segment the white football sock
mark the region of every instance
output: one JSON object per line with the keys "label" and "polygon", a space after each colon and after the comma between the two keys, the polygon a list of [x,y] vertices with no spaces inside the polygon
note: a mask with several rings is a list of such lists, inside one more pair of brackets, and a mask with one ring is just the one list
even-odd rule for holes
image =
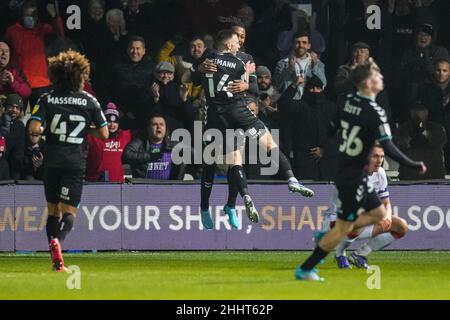
{"label": "white football sock", "polygon": [[357,240],[363,240],[372,238],[372,234],[374,227],[374,225],[371,225],[364,227],[361,233],[354,239]]}
{"label": "white football sock", "polygon": [[389,231],[388,233],[383,233],[371,239],[365,244],[356,251],[356,254],[364,256],[366,256],[372,252],[373,251],[377,251],[382,249],[388,246],[396,240]]}
{"label": "white football sock", "polygon": [[351,245],[354,240],[355,239],[349,239],[347,236],[345,239],[340,242],[336,248],[336,251],[335,256],[338,257],[342,256],[346,256],[346,254],[345,250]]}

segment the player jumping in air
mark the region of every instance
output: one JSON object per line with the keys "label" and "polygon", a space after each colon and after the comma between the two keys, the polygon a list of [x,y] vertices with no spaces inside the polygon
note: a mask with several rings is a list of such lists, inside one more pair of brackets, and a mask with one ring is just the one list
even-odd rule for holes
{"label": "player jumping in air", "polygon": [[323,259],[351,232],[369,225],[377,224],[386,217],[386,208],[380,201],[368,179],[367,165],[370,153],[377,139],[388,155],[401,164],[419,170],[422,174],[426,172],[426,167],[423,162],[414,161],[405,156],[393,143],[386,113],[375,101],[376,95],[384,89],[383,78],[378,67],[371,58],[367,61],[354,67],[351,71],[351,79],[358,92],[347,96],[340,112],[339,121],[336,126],[340,129],[339,139],[338,174],[336,180],[336,187],[338,191],[338,197],[337,220],[335,226],[321,238],[317,246],[305,262],[295,270],[295,279],[319,281],[323,280],[317,273],[315,266]]}
{"label": "player jumping in air", "polygon": [[[227,86],[237,80],[247,80],[247,69],[243,61],[235,56],[240,47],[237,35],[231,30],[224,30],[218,33],[216,41],[218,52],[211,52],[208,57],[217,67],[217,72],[210,74],[205,74],[203,78],[203,85],[208,107],[208,128],[215,128],[220,130],[225,138],[227,129],[241,129],[250,134],[250,139],[258,139],[259,144],[265,151],[280,155],[274,160],[275,164],[287,178],[289,190],[307,196],[313,196],[314,192],[300,184],[293,174],[289,161],[281,151],[264,125],[246,106],[244,93],[231,93]],[[250,220],[255,223],[259,221],[259,215],[248,192],[246,176],[242,166],[242,145],[235,144],[227,155],[227,159],[231,160],[229,175],[229,183],[233,183],[237,188],[244,201],[246,212]],[[202,220],[204,225],[212,227],[212,221],[208,207],[202,207]],[[202,177],[202,199],[209,198],[211,183]]]}
{"label": "player jumping in air", "polygon": [[44,133],[46,137],[46,153],[44,159],[44,184],[48,210],[46,229],[52,258],[53,270],[58,271],[66,271],[61,250],[61,244],[72,229],[74,220],[81,198],[87,158],[87,138],[88,132],[101,139],[108,139],[108,133],[107,122],[99,104],[95,98],[83,91],[84,85],[89,78],[90,68],[89,61],[82,55],[77,52],[70,50],[49,59],[49,75],[54,87],[52,91],[41,96],[37,104],[33,109],[29,128],[31,133]]}

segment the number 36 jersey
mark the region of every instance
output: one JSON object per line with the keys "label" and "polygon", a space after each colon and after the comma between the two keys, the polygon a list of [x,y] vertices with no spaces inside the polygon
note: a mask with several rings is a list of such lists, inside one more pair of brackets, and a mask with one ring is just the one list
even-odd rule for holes
{"label": "number 36 jersey", "polygon": [[338,125],[340,129],[339,138],[339,171],[337,180],[341,181],[357,179],[361,177],[362,172],[369,161],[369,157],[376,140],[380,141],[392,139],[389,125],[387,122],[387,116],[385,110],[368,97],[364,97],[358,94],[349,94],[340,109],[340,117]]}
{"label": "number 36 jersey", "polygon": [[33,109],[31,119],[45,123],[45,129],[46,145],[44,159],[45,164],[49,167],[81,169],[85,167],[87,155],[87,136],[89,128],[92,124],[96,127],[102,127],[107,125],[106,119],[101,109],[100,105],[94,97],[85,92],[60,92],[52,91],[41,96],[37,104]]}

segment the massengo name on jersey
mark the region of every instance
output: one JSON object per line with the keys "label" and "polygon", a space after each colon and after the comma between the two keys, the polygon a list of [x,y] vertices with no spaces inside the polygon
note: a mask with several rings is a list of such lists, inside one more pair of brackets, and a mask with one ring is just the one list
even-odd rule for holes
{"label": "massengo name on jersey", "polygon": [[47,101],[51,104],[70,105],[76,105],[83,106],[87,106],[88,101],[86,100],[88,99],[77,97],[60,97],[48,96]]}

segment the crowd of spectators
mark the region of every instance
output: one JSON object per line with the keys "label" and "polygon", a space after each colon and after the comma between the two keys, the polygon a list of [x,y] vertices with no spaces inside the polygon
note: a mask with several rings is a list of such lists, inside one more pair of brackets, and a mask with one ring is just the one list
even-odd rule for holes
{"label": "crowd of spectators", "polygon": [[[413,160],[424,160],[429,170],[426,176],[420,177],[400,167],[399,179],[443,179],[450,171],[450,18],[450,0],[355,0],[349,1],[225,0],[82,0],[75,3],[81,8],[81,29],[70,29],[66,23],[72,13],[66,9],[75,2],[68,0],[51,1],[11,0],[0,3],[0,180],[42,180],[42,165],[45,154],[45,137],[28,135],[26,115],[33,111],[40,95],[53,89],[47,73],[47,57],[71,47],[84,53],[91,62],[91,77],[84,89],[97,98],[107,116],[110,138],[104,142],[89,136],[88,144],[87,181],[124,182],[124,164],[129,165],[132,177],[151,179],[183,179],[184,172],[199,177],[199,166],[175,166],[170,159],[170,133],[179,128],[194,131],[194,121],[204,119],[206,109],[203,88],[193,80],[193,68],[198,65],[205,51],[214,48],[214,36],[220,29],[231,28],[238,34],[241,49],[238,55],[244,62],[254,62],[257,66],[248,90],[249,106],[268,128],[280,130],[280,147],[291,159],[296,176],[300,179],[333,181],[336,173],[337,139],[328,129],[330,121],[335,117],[343,97],[355,91],[350,79],[350,69],[371,57],[380,65],[385,79],[385,89],[376,100],[387,112],[394,136],[399,145]],[[373,18],[366,10],[371,5],[379,5],[381,29],[369,29],[366,21]],[[300,9],[298,5],[310,3],[312,10],[309,14]],[[258,176],[256,169],[253,178],[271,178]]]}

